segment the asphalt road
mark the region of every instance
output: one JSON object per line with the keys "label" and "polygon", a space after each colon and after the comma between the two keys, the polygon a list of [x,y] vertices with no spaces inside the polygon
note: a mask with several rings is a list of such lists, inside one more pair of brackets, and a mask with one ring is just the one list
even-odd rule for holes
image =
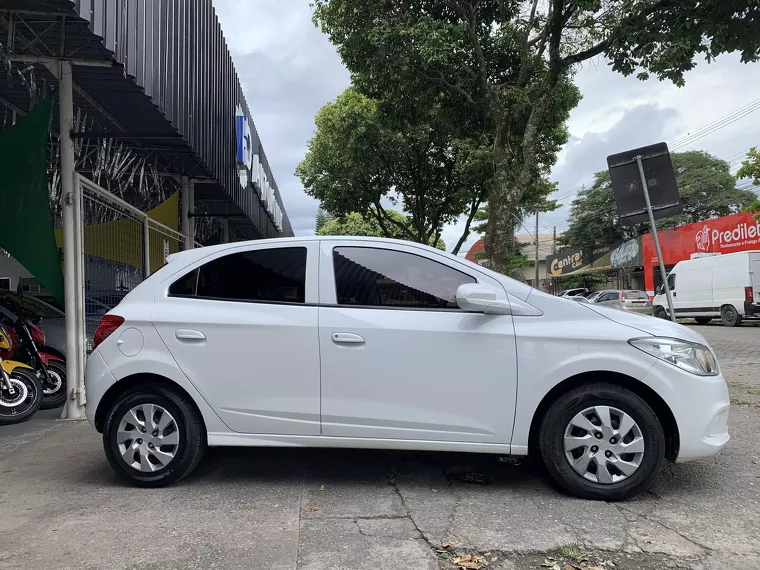
{"label": "asphalt road", "polygon": [[[123,485],[111,471],[102,452],[100,438],[87,424],[53,422],[50,411],[15,429],[0,428],[0,568],[38,569],[269,569],[448,569],[457,555],[483,556],[490,569],[527,569],[575,564],[627,570],[670,568],[712,570],[757,569],[760,556],[760,376],[755,371],[760,350],[760,329],[749,327],[733,329],[710,325],[697,327],[715,347],[735,401],[730,420],[732,440],[717,458],[681,465],[668,464],[650,492],[628,502],[613,504],[572,499],[555,490],[533,464],[480,455],[284,449],[211,450],[196,473],[180,484],[165,489],[143,490]],[[443,550],[441,541],[456,543]]]}

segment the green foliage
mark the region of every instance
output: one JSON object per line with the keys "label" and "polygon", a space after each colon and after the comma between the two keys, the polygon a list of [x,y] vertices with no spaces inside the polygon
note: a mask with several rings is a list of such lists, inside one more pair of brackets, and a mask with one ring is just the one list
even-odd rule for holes
{"label": "green foliage", "polygon": [[320,230],[324,227],[325,224],[333,219],[331,215],[324,211],[321,206],[320,206],[317,212],[315,226],[315,233],[319,234]]}
{"label": "green foliage", "polygon": [[[395,225],[389,225],[390,233],[385,233],[379,224],[375,216],[361,214],[356,211],[327,221],[317,232],[319,236],[357,236],[386,237],[405,240],[407,235]],[[409,220],[400,213],[393,210],[386,210],[386,213],[400,225],[408,225]],[[436,244],[436,236],[432,236],[427,244],[446,251],[445,243],[439,237]]]}
{"label": "green foliage", "polygon": [[[754,186],[760,186],[760,152],[756,147],[752,147],[747,155],[747,159],[742,162],[742,166],[737,173],[737,179],[751,179]],[[760,221],[760,200],[756,194],[754,200],[750,203],[745,205],[742,210],[751,213],[755,214],[755,219]]]}
{"label": "green foliage", "polygon": [[566,118],[580,97],[571,80],[576,66],[602,53],[617,71],[644,79],[650,74],[682,85],[684,73],[694,67],[697,55],[709,60],[721,54],[739,51],[744,62],[755,61],[760,57],[760,2],[756,0],[552,0],[548,2],[525,0],[314,0],[314,21],[330,37],[352,75],[352,82],[360,92],[393,106],[395,115],[414,117],[421,102],[435,101],[455,131],[487,133],[493,143],[493,172],[487,198],[490,208],[486,239],[495,269],[505,271],[509,268],[514,216],[532,187],[554,165],[557,151],[567,140]]}
{"label": "green foliage", "polygon": [[[684,210],[683,214],[658,221],[658,229],[670,228],[687,223],[691,223],[738,212],[741,207],[751,203],[757,197],[752,191],[736,189],[736,179],[731,175],[727,162],[702,151],[688,151],[671,155]],[[582,247],[613,242],[649,232],[651,227],[646,223],[631,227],[622,226],[617,212],[610,180],[609,172],[605,170],[595,174],[593,183],[579,192],[577,197],[572,203],[569,219],[569,228],[558,240],[560,244],[571,247]]]}
{"label": "green foliage", "polygon": [[[422,243],[428,243],[440,234],[441,229],[482,201],[489,176],[488,163],[490,156],[488,139],[481,137],[459,137],[449,126],[438,105],[432,102],[420,106],[417,117],[399,117],[388,112],[382,102],[367,97],[350,87],[333,102],[324,106],[316,117],[317,131],[309,143],[309,150],[296,172],[301,179],[308,194],[320,200],[323,208],[333,216],[343,216],[353,212],[372,215],[387,234]],[[401,224],[394,213],[381,205],[386,200],[401,207],[409,218]]]}
{"label": "green foliage", "polygon": [[607,278],[605,274],[600,272],[590,272],[580,274],[570,275],[563,277],[558,277],[557,280],[558,284],[561,289],[571,289],[583,287],[590,289],[595,285],[598,285],[607,283]]}

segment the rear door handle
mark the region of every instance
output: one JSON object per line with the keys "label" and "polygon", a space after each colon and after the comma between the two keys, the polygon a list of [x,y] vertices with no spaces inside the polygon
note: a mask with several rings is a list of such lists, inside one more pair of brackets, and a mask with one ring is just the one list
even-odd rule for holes
{"label": "rear door handle", "polygon": [[206,336],[200,331],[188,329],[179,329],[175,331],[175,337],[179,340],[201,341],[206,340]]}
{"label": "rear door handle", "polygon": [[365,340],[362,336],[352,333],[332,333],[331,337],[334,343],[339,344],[364,344]]}

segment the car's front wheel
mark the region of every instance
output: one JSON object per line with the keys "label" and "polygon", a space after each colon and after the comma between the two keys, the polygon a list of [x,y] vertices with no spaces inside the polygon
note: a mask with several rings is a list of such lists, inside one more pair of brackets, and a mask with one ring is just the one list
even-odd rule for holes
{"label": "car's front wheel", "polygon": [[613,384],[595,383],[577,387],[562,395],[549,407],[540,426],[539,441],[542,458],[550,474],[561,487],[580,498],[616,501],[631,497],[647,489],[656,476],[665,457],[665,440],[662,427],[655,413],[643,399],[633,392]]}
{"label": "car's front wheel", "polygon": [[176,482],[188,475],[198,465],[206,446],[206,435],[202,419],[192,404],[183,396],[169,388],[158,386],[139,386],[127,392],[114,403],[108,416],[103,433],[104,448],[109,462],[121,477],[135,485],[143,487],[160,487]]}

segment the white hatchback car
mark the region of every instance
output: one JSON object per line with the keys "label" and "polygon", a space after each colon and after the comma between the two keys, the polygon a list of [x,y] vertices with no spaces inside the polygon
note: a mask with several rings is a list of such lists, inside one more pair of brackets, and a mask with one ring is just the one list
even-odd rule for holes
{"label": "white hatchback car", "polygon": [[385,239],[336,237],[279,239],[228,244],[178,253],[102,319],[86,369],[87,417],[102,435],[106,454],[115,471],[134,484],[153,487],[169,484],[188,475],[198,464],[206,446],[293,446],[455,451],[519,455],[540,454],[553,478],[568,491],[580,497],[613,500],[631,496],[649,487],[665,458],[682,462],[713,455],[728,442],[729,393],[714,356],[703,337],[691,329],[662,320],[548,295],[460,258],[422,245]]}

